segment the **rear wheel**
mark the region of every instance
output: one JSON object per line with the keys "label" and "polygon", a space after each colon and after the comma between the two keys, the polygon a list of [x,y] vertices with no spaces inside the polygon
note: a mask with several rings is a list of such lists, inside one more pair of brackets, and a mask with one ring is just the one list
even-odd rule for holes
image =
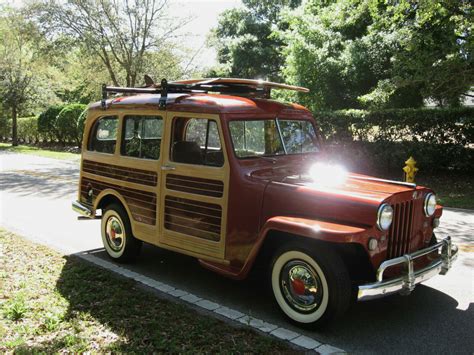
{"label": "rear wheel", "polygon": [[281,310],[292,320],[298,323],[310,325],[321,325],[344,313],[350,305],[351,297],[351,282],[345,266],[339,256],[326,246],[318,245],[311,249],[295,244],[284,247],[277,252],[272,263],[271,274],[271,283],[274,296]]}
{"label": "rear wheel", "polygon": [[101,228],[103,244],[110,258],[119,262],[126,262],[133,261],[138,255],[140,251],[142,243],[133,236],[131,229],[130,221],[126,212],[123,207],[117,204],[111,204],[106,208],[102,217]]}

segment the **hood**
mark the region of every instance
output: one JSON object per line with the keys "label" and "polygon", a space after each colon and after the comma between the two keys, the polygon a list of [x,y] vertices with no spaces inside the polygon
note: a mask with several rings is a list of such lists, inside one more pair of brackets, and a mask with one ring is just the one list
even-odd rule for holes
{"label": "hood", "polygon": [[[275,167],[264,169],[254,170],[250,175],[255,178],[268,180],[264,201],[264,212],[267,218],[279,215],[295,216],[335,221],[349,224],[370,226],[375,224],[377,212],[380,205],[387,200],[393,200],[394,195],[400,196],[404,199],[410,199],[415,188],[413,184],[380,179],[358,174],[348,174],[345,180],[337,184],[325,184],[314,180],[306,174],[301,174],[293,167]],[[333,182],[329,176],[329,182]]]}

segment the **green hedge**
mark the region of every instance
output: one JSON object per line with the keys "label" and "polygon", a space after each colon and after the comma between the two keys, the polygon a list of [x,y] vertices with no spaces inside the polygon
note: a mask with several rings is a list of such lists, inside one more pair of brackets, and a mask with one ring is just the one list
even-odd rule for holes
{"label": "green hedge", "polygon": [[38,128],[37,123],[39,118],[35,116],[31,116],[29,117],[22,117],[18,118],[17,122],[18,136],[18,140],[23,143],[35,144],[39,143],[42,139],[42,135],[38,132]]}
{"label": "green hedge", "polygon": [[[57,105],[49,107],[37,117],[22,117],[18,118],[18,138],[20,142],[33,144],[44,143],[53,143],[68,144],[73,143],[81,146],[86,110],[87,106],[82,104],[70,104],[68,105]],[[11,139],[12,129],[12,118],[3,115],[0,119],[0,140],[7,141]]]}
{"label": "green hedge", "polygon": [[84,121],[80,119],[81,115],[87,106],[83,104],[71,104],[66,106],[61,110],[57,116],[55,123],[55,128],[66,141],[71,142],[75,142],[79,147],[82,141],[82,137],[83,127],[79,128],[80,124],[84,125]]}
{"label": "green hedge", "polygon": [[57,129],[55,124],[58,115],[66,105],[55,105],[51,106],[39,115],[38,122],[38,131],[44,135],[46,140],[50,142],[57,141],[63,143],[64,138],[61,134]]}
{"label": "green hedge", "polygon": [[10,119],[5,116],[0,116],[0,140],[5,141],[6,141],[11,137],[12,131],[12,123],[11,119]]}
{"label": "green hedge", "polygon": [[316,112],[315,116],[327,141],[327,145],[330,155],[338,157],[355,170],[364,173],[390,173],[399,171],[403,166],[406,159],[411,155],[417,160],[420,171],[429,172],[446,170],[465,171],[474,171],[474,155],[472,147],[474,143],[474,108],[444,109],[424,109],[404,109],[377,111],[350,110],[331,112]]}

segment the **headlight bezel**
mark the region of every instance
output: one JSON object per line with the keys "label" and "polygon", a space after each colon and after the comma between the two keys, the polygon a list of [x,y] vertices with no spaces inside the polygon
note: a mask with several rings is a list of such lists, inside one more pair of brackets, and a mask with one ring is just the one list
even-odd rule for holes
{"label": "headlight bezel", "polygon": [[[425,197],[423,205],[423,210],[426,217],[431,217],[435,214],[437,202],[436,196],[434,193],[430,192]],[[430,210],[428,208],[430,207],[429,203],[432,198],[434,199],[434,204],[432,208],[432,212],[430,214]]]}
{"label": "headlight bezel", "polygon": [[[386,203],[384,203],[379,206],[377,213],[377,218],[376,225],[377,223],[377,228],[382,231],[388,231],[390,228],[393,221],[393,208],[390,204]],[[386,209],[389,209],[391,214],[390,222],[387,225],[386,222],[383,226],[382,222],[382,218],[383,214]]]}

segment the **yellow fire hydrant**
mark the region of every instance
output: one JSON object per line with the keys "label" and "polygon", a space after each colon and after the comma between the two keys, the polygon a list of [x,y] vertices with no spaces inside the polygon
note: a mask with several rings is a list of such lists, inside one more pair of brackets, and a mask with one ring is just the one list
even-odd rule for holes
{"label": "yellow fire hydrant", "polygon": [[410,156],[410,158],[404,163],[407,164],[403,168],[406,183],[407,182],[414,183],[415,181],[415,176],[418,170],[419,170],[416,166],[416,162],[412,156]]}

